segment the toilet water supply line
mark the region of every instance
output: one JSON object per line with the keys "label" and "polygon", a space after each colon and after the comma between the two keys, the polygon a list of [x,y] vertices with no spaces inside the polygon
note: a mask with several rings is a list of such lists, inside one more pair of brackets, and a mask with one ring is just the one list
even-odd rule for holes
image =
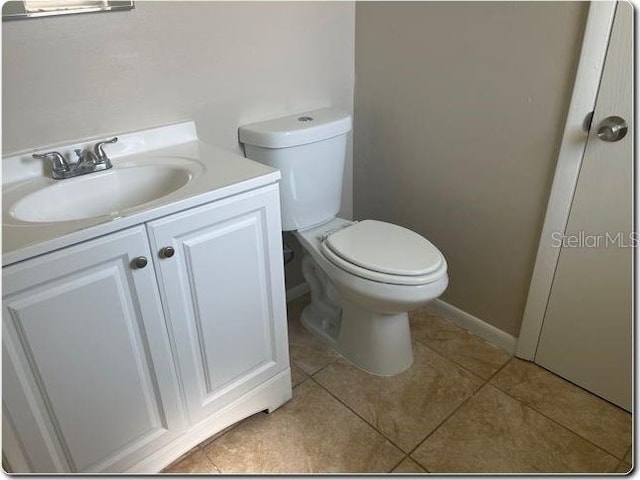
{"label": "toilet water supply line", "polygon": [[[338,323],[341,317],[341,308],[333,304],[329,298],[323,284],[318,277],[318,272],[319,268],[312,259],[310,255],[304,255],[302,262],[302,273],[310,288],[312,300],[311,304],[314,309],[318,310],[322,317],[322,329],[327,331],[332,327],[339,327]],[[325,272],[319,272],[322,276]]]}
{"label": "toilet water supply line", "polygon": [[283,241],[283,255],[284,265],[286,265],[293,260],[294,256],[294,250],[287,244]]}

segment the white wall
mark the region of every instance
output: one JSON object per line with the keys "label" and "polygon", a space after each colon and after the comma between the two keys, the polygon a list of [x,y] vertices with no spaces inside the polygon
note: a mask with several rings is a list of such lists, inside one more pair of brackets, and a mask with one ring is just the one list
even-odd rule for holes
{"label": "white wall", "polygon": [[[62,16],[16,21],[2,22],[2,149],[3,155],[82,139],[137,130],[186,119],[195,119],[201,139],[238,152],[237,127],[242,124],[325,106],[332,106],[353,112],[355,3],[351,2],[214,2],[150,1],[138,0],[133,11]],[[352,203],[350,152],[343,192],[343,215],[351,217]],[[299,272],[291,272],[293,286],[300,281]]]}
{"label": "white wall", "polygon": [[3,153],[105,133],[128,131],[187,118],[196,118],[203,137],[229,148],[237,148],[236,129],[240,123],[330,104],[352,110],[354,55],[354,4],[349,2],[177,2],[138,1],[133,11],[52,17],[3,23]]}

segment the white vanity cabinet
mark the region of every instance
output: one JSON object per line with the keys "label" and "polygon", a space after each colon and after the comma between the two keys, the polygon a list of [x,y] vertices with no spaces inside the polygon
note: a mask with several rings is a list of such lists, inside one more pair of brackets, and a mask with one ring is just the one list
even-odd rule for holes
{"label": "white vanity cabinet", "polygon": [[[273,191],[256,190],[235,198],[227,199],[163,218],[147,224],[152,251],[159,253],[154,258],[164,307],[175,337],[177,355],[191,423],[204,419],[289,367],[286,322],[286,307],[282,295],[283,262],[278,197]],[[168,249],[171,257],[163,253]]]}
{"label": "white vanity cabinet", "polygon": [[[140,269],[131,269],[130,261],[139,256],[151,257],[144,228],[139,226],[6,267],[3,272],[3,366],[4,434],[3,448],[12,468],[19,472],[24,468],[38,473],[67,472],[122,471],[140,456],[149,454],[178,435],[185,427],[179,402],[178,387],[152,264]],[[22,450],[21,459],[12,454],[11,433],[15,433]]]}
{"label": "white vanity cabinet", "polygon": [[14,472],[155,472],[215,432],[257,411],[275,409],[291,397],[277,183],[159,218],[5,267],[3,271],[3,454]]}

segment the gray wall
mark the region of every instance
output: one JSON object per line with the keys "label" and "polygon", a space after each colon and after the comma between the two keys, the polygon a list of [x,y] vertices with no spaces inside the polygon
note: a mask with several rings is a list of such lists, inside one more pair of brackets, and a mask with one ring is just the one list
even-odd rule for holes
{"label": "gray wall", "polygon": [[449,262],[450,285],[442,299],[512,335],[518,334],[575,73],[588,5],[581,2],[517,2],[358,2],[356,9],[356,84],[354,154],[354,217],[386,220],[411,228],[429,238],[444,254]]}
{"label": "gray wall", "polygon": [[[242,124],[329,105],[353,112],[355,3],[350,2],[178,2],[137,1],[135,11],[74,15],[2,23],[3,76],[2,81],[2,150],[4,154],[92,137],[137,130],[186,119],[194,119],[201,139],[238,152],[237,127]],[[351,154],[349,155],[343,192],[342,215],[350,217],[352,208]],[[301,282],[301,277],[295,264],[286,270],[292,287]]]}

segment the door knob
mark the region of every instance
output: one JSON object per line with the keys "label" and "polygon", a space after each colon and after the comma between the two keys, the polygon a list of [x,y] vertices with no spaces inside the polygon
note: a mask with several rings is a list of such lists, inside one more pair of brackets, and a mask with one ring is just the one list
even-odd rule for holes
{"label": "door knob", "polygon": [[625,120],[617,116],[610,116],[601,121],[598,126],[597,135],[601,140],[608,142],[615,142],[620,140],[625,137],[628,127]]}
{"label": "door knob", "polygon": [[175,252],[174,248],[170,246],[168,246],[160,249],[160,256],[163,258],[169,258],[173,256]]}
{"label": "door knob", "polygon": [[146,257],[142,256],[140,256],[132,260],[131,264],[133,268],[140,269],[145,268],[148,262]]}

